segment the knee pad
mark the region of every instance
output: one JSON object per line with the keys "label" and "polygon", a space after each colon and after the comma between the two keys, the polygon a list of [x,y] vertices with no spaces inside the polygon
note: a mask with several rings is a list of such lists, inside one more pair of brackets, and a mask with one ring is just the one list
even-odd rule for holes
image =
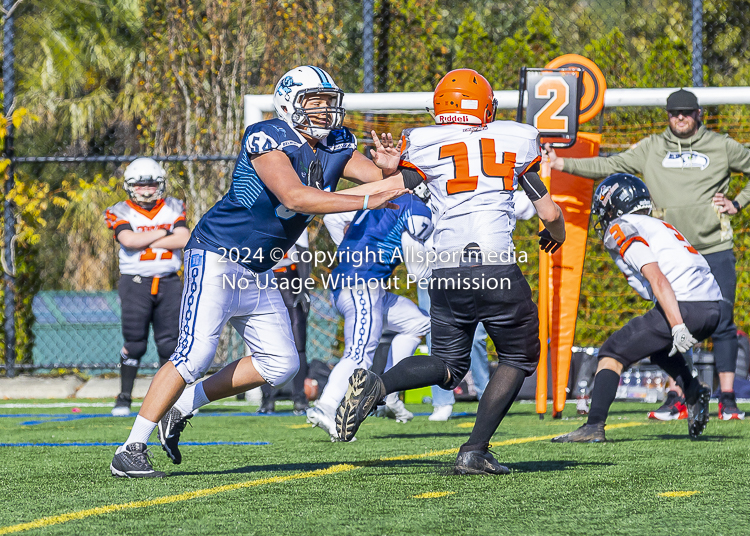
{"label": "knee pad", "polygon": [[277,388],[282,387],[294,378],[299,370],[300,365],[298,356],[296,353],[292,356],[281,358],[278,356],[272,356],[257,353],[252,356],[253,363],[256,369],[263,379],[270,385]]}
{"label": "knee pad", "polygon": [[170,340],[166,341],[162,341],[156,342],[158,356],[161,363],[162,359],[165,363],[170,358],[175,349],[177,342],[176,340]]}
{"label": "knee pad", "polygon": [[128,366],[138,366],[141,359],[146,352],[147,346],[147,341],[128,341],[124,343],[123,351],[121,351],[121,364]]}

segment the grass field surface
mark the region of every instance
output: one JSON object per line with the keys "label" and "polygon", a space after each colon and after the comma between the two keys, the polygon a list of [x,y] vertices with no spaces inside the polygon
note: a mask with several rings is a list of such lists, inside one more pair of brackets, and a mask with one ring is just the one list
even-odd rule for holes
{"label": "grass field surface", "polygon": [[516,403],[492,440],[497,459],[513,471],[507,476],[453,476],[451,470],[457,450],[470,433],[477,404],[456,404],[454,412],[466,415],[446,422],[429,422],[426,415],[431,406],[409,405],[411,411],[422,414],[406,425],[371,416],[362,426],[354,443],[331,443],[326,434],[305,424],[305,417],[253,415],[257,406],[215,403],[205,407],[183,434],[183,464],[174,467],[158,445],[151,446],[156,468],[168,472],[166,479],[132,480],[110,477],[109,465],[116,446],[127,437],[133,418],[108,417],[110,401],[42,401],[38,405],[0,402],[0,534],[108,535],[189,534],[399,535],[568,534],[694,534],[729,535],[750,534],[750,448],[750,423],[742,421],[718,422],[715,403],[705,435],[698,441],[688,440],[686,421],[658,422],[646,420],[646,412],[656,406],[639,403],[616,403],[608,421],[607,444],[552,444],[549,439],[583,424],[568,405],[569,420],[537,419],[533,405]]}

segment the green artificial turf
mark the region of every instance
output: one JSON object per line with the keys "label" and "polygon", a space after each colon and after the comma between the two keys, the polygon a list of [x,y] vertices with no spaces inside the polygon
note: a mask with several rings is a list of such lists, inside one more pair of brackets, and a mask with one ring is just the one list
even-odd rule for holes
{"label": "green artificial turf", "polygon": [[[656,422],[646,420],[646,411],[656,407],[639,403],[615,403],[608,425],[639,424],[607,430],[607,444],[553,444],[545,439],[509,444],[511,439],[537,438],[570,431],[583,423],[568,405],[569,420],[538,419],[531,404],[515,404],[494,437],[496,457],[513,471],[508,477],[460,477],[449,474],[456,454],[427,454],[433,451],[456,449],[469,435],[474,416],[435,423],[420,415],[407,424],[371,417],[363,425],[354,444],[331,443],[323,431],[306,426],[304,417],[235,416],[240,412],[254,412],[255,406],[209,404],[183,433],[184,441],[271,442],[263,446],[183,446],[183,465],[173,466],[158,446],[151,446],[157,469],[168,471],[168,478],[157,480],[129,480],[110,477],[109,466],[115,447],[0,447],[0,535],[12,526],[53,516],[254,481],[262,483],[172,502],[119,510],[107,509],[87,517],[13,533],[121,535],[172,534],[416,535],[551,534],[698,534],[750,534],[749,463],[750,424],[742,421],[719,422],[712,403],[712,418],[701,441],[688,440],[686,421]],[[0,417],[0,443],[120,442],[127,437],[133,418],[100,417],[54,422],[44,415],[77,416],[109,412],[107,408],[83,407],[74,414],[71,407],[19,409],[0,404],[0,415],[25,414],[39,417]],[[454,412],[474,412],[477,404],[456,404]],[[697,492],[689,496],[662,497],[667,492]],[[429,412],[431,406],[409,405],[413,412]],[[29,421],[46,421],[35,425],[20,425]],[[292,476],[296,478],[277,481],[268,479]]]}

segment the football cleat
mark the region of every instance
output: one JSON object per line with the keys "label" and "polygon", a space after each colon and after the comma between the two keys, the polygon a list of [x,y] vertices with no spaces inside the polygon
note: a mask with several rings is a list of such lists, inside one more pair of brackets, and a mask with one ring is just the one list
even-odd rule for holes
{"label": "football cleat", "polygon": [[703,433],[709,419],[709,411],[710,389],[702,383],[698,390],[694,400],[686,402],[688,410],[688,430],[690,438],[695,439]]}
{"label": "football cleat", "polygon": [[433,412],[428,418],[428,420],[433,421],[448,421],[451,417],[452,413],[453,405],[447,404],[449,405],[438,405],[433,408]]}
{"label": "football cleat", "polygon": [[648,418],[664,421],[683,419],[687,419],[688,415],[687,407],[685,403],[684,397],[680,396],[676,391],[669,391],[663,405],[656,410],[648,413]]}
{"label": "football cleat", "polygon": [[182,458],[179,448],[179,443],[180,435],[188,422],[193,416],[193,413],[183,416],[177,408],[173,407],[166,414],[157,424],[157,436],[161,444],[163,449],[175,465],[180,465]]}
{"label": "football cleat", "polygon": [[498,463],[496,459],[488,451],[478,450],[459,452],[454,468],[454,474],[461,475],[502,475],[509,474],[510,470],[506,467]]}
{"label": "football cleat", "polygon": [[336,414],[336,425],[338,436],[341,441],[351,441],[362,423],[374,407],[382,401],[386,395],[385,387],[381,379],[377,374],[365,369],[356,369],[349,380],[349,385],[344,399],[341,403]]}
{"label": "football cleat", "polygon": [[112,410],[111,409],[111,414],[116,417],[126,417],[130,415],[131,409],[131,403],[132,401],[131,396],[124,393],[120,393],[117,397],[115,404]]}
{"label": "football cleat", "polygon": [[305,415],[308,409],[309,409],[309,405],[307,401],[302,402],[294,402],[293,407],[293,414],[296,416],[300,416]]}
{"label": "football cleat", "polygon": [[567,434],[561,435],[554,438],[550,441],[557,443],[584,442],[587,443],[597,443],[606,441],[604,428],[606,423],[602,422],[601,423],[591,424],[585,424],[579,428]]}
{"label": "football cleat", "polygon": [[275,411],[275,402],[272,400],[263,400],[260,406],[257,411],[257,413],[262,414],[273,414]]}
{"label": "football cleat", "polygon": [[133,478],[161,478],[167,475],[163,472],[154,470],[151,463],[150,453],[145,443],[133,443],[118,447],[110,466],[111,474],[116,477]]}
{"label": "football cleat", "polygon": [[314,427],[318,427],[328,433],[332,442],[339,441],[336,429],[336,425],[333,417],[325,412],[321,407],[317,406],[308,409],[306,412],[308,424],[309,422]]}
{"label": "football cleat", "polygon": [[391,419],[395,419],[397,423],[405,423],[413,419],[414,416],[412,412],[408,411],[405,407],[404,402],[398,397],[398,393],[392,393],[385,398],[385,416]]}
{"label": "football cleat", "polygon": [[739,410],[736,403],[736,399],[734,393],[721,393],[719,404],[719,411],[718,416],[720,420],[743,420],[745,416],[745,413]]}

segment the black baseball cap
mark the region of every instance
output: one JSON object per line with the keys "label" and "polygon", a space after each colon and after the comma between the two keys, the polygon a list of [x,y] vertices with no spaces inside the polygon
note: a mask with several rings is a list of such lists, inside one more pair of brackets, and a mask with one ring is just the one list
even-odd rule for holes
{"label": "black baseball cap", "polygon": [[667,111],[677,111],[696,110],[700,108],[697,98],[692,92],[683,89],[677,90],[679,91],[674,92],[668,96],[666,107]]}

